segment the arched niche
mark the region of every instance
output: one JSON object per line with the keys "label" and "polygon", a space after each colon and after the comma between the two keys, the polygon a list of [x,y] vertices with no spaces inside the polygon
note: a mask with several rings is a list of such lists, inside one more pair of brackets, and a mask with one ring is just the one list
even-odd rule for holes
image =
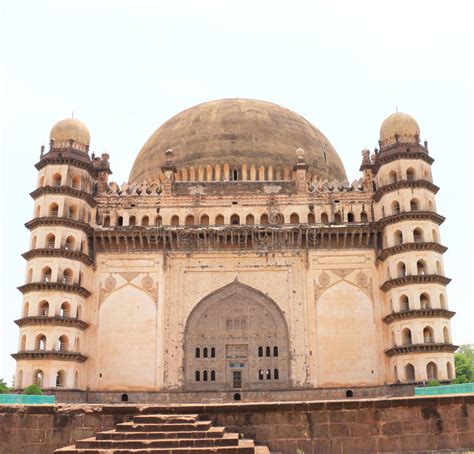
{"label": "arched niche", "polygon": [[148,294],[131,285],[127,285],[108,296],[103,302],[99,310],[99,316],[97,354],[97,381],[99,389],[116,390],[155,390],[156,356],[156,306]]}
{"label": "arched niche", "polygon": [[377,365],[376,330],[374,319],[372,304],[367,294],[357,287],[347,282],[343,281],[327,289],[320,297],[316,303],[316,315],[317,319],[316,334],[316,347],[318,354],[317,362],[318,368],[319,386],[369,385],[377,383],[376,369]]}
{"label": "arched niche", "polygon": [[[204,297],[192,310],[187,320],[184,335],[184,388],[189,389],[203,389],[228,390],[287,387],[290,383],[289,358],[289,342],[288,329],[283,312],[273,300],[258,290],[238,282],[234,282]],[[262,382],[259,376],[259,370],[264,368],[264,359],[258,356],[259,348],[271,347],[271,351],[277,351],[279,355],[271,357],[271,368],[279,370]],[[215,381],[203,381],[205,370],[214,370]],[[197,355],[196,351],[203,352],[206,347],[210,351],[215,348],[215,357],[205,357],[201,354]]]}

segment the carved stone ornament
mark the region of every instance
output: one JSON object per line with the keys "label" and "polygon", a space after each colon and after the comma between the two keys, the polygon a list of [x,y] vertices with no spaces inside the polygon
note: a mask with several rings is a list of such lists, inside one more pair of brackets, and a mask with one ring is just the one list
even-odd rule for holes
{"label": "carved stone ornament", "polygon": [[368,286],[368,277],[364,272],[360,271],[357,275],[356,277],[356,281],[359,286],[365,288]]}
{"label": "carved stone ornament", "polygon": [[151,291],[154,285],[154,279],[147,275],[142,280],[142,287],[146,290]]}
{"label": "carved stone ornament", "polygon": [[330,282],[330,277],[326,272],[322,272],[324,273],[320,274],[318,279],[319,283],[322,287],[326,287]]}
{"label": "carved stone ornament", "polygon": [[353,271],[355,271],[351,268],[346,268],[348,269],[332,269],[331,271],[341,278],[343,279],[347,276]]}
{"label": "carved stone ornament", "polygon": [[108,276],[105,280],[104,285],[104,289],[108,292],[112,291],[115,288],[117,283],[115,278],[112,276]]}
{"label": "carved stone ornament", "polygon": [[120,275],[128,282],[130,282],[137,277],[140,273],[138,272],[121,272]]}

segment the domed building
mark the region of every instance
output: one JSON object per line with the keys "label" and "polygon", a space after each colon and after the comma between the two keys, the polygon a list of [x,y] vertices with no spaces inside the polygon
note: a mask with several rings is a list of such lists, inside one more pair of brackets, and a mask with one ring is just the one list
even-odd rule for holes
{"label": "domed building", "polygon": [[435,196],[439,188],[433,184],[427,142],[420,143],[420,127],[410,115],[395,112],[382,122],[378,149],[362,151],[361,178],[348,182],[342,161],[326,136],[300,115],[273,103],[244,99],[223,99],[194,106],[172,117],[152,134],[135,158],[127,184],[111,183],[109,154],[98,157],[89,151],[90,135],[86,125],[75,119],[60,120],[51,130],[49,150],[41,149],[32,218],[25,226],[32,232],[26,258],[26,281],[19,289],[23,295],[21,316],[16,322],[20,329],[16,376],[17,389],[35,383],[66,400],[98,402],[109,401],[223,401],[235,399],[282,399],[409,394],[414,384],[435,380],[450,382],[454,377],[453,350],[446,287],[450,279],[445,277],[439,227],[445,219],[437,213]]}

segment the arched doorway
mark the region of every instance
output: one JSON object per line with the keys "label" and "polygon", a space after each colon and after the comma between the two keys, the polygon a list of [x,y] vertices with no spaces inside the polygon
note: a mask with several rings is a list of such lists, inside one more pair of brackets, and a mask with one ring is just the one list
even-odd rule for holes
{"label": "arched doorway", "polygon": [[197,304],[188,317],[185,331],[184,354],[184,388],[189,389],[229,390],[285,387],[289,386],[289,353],[288,328],[283,314],[275,302],[263,293],[238,282],[234,282],[207,296]]}

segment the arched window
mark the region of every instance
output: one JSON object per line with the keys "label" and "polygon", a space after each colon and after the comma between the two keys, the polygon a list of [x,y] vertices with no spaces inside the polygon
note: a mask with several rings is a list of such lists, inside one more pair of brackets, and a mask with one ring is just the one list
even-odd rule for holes
{"label": "arched window", "polygon": [[428,210],[432,212],[436,210],[434,210],[434,205],[432,201],[430,200],[428,200]]}
{"label": "arched window", "polygon": [[73,386],[76,390],[79,386],[78,371],[75,371],[74,378],[74,386]]}
{"label": "arched window", "polygon": [[351,213],[348,213],[347,217],[348,223],[354,223],[354,217],[353,213],[349,212]]}
{"label": "arched window", "polygon": [[443,293],[440,293],[439,298],[440,308],[445,309],[446,309],[446,302],[445,297]]}
{"label": "arched window", "polygon": [[292,213],[290,216],[290,223],[293,224],[299,224],[299,215],[296,213]]}
{"label": "arched window", "polygon": [[64,270],[63,275],[62,283],[68,285],[72,285],[73,283],[73,271],[70,269],[68,268]]}
{"label": "arched window", "polygon": [[416,199],[412,199],[410,202],[410,210],[413,211],[418,211],[419,209],[419,201]]}
{"label": "arched window", "polygon": [[266,356],[269,357],[271,356],[271,350],[269,346],[267,346],[266,349]]}
{"label": "arched window", "polygon": [[321,223],[323,224],[327,224],[325,225],[329,224],[329,221],[328,214],[324,212],[321,215]]}
{"label": "arched window", "polygon": [[23,372],[24,371],[20,370],[15,380],[15,387],[18,388],[22,388],[23,386]]}
{"label": "arched window", "polygon": [[260,369],[258,373],[258,376],[259,380],[263,380],[264,378],[264,374],[262,369]]}
{"label": "arched window", "polygon": [[60,174],[58,173],[57,173],[53,175],[52,180],[52,186],[56,187],[60,187],[61,185],[61,181],[62,179]]}
{"label": "arched window", "polygon": [[392,215],[395,215],[400,213],[400,205],[398,201],[393,201],[391,205],[391,211]]}
{"label": "arched window", "polygon": [[216,354],[216,352],[215,347],[211,347],[211,358],[215,358]]}
{"label": "arched window", "polygon": [[425,261],[423,260],[418,260],[417,263],[417,274],[419,275],[423,275],[427,274],[427,266]]}
{"label": "arched window", "polygon": [[31,249],[35,249],[37,244],[37,238],[35,234],[32,238],[31,245]]}
{"label": "arched window", "polygon": [[72,178],[72,188],[78,190],[82,189],[81,188],[81,180],[80,176],[77,175]]}
{"label": "arched window", "polygon": [[430,297],[428,293],[424,292],[420,295],[420,308],[423,309],[429,309],[431,306],[430,301]]}
{"label": "arched window", "polygon": [[66,238],[65,245],[65,249],[68,250],[74,250],[75,246],[75,239],[73,236],[69,236]]}
{"label": "arched window", "polygon": [[149,224],[149,216],[143,216],[142,218],[141,225],[147,227]]}
{"label": "arched window", "polygon": [[133,215],[129,217],[129,226],[133,226],[132,227],[136,225],[136,217]]}
{"label": "arched window", "polygon": [[396,364],[394,367],[394,380],[395,382],[399,382],[398,376],[398,372]]}
{"label": "arched window", "polygon": [[342,222],[342,218],[340,213],[338,212],[336,212],[334,216],[334,222],[336,223],[340,223]]}
{"label": "arched window", "polygon": [[69,303],[68,302],[64,302],[61,304],[60,311],[60,317],[70,317],[71,311],[71,307]]}
{"label": "arched window", "polygon": [[58,217],[59,209],[58,204],[54,202],[49,205],[48,214],[51,217]]}
{"label": "arched window", "polygon": [[204,226],[209,226],[209,216],[206,214],[205,214],[201,216],[200,224]]}
{"label": "arched window", "polygon": [[264,347],[260,346],[258,348],[258,355],[259,357],[263,357],[263,348]]}
{"label": "arched window", "polygon": [[21,338],[20,347],[19,351],[25,351],[26,349],[26,335],[23,335]]}
{"label": "arched window", "polygon": [[205,347],[203,349],[203,358],[207,358],[208,356],[208,349],[209,348]]}
{"label": "arched window", "polygon": [[448,361],[446,365],[447,372],[447,376],[448,380],[452,380],[453,378],[453,369],[451,363]]}
{"label": "arched window", "polygon": [[35,350],[44,351],[46,348],[46,337],[44,334],[40,334],[36,336],[35,341]]}
{"label": "arched window", "polygon": [[24,317],[28,317],[29,311],[29,303],[27,302],[25,302],[23,308],[22,316]]}
{"label": "arched window", "polygon": [[278,346],[274,346],[273,349],[273,355],[274,357],[278,357],[279,355]]}
{"label": "arched window", "polygon": [[68,213],[67,215],[68,219],[75,220],[79,219],[78,218],[78,209],[76,205],[70,205],[68,208]]}
{"label": "arched window", "polygon": [[67,336],[63,335],[61,336],[60,336],[56,344],[56,350],[59,351],[68,351],[69,347],[69,341]]}
{"label": "arched window", "polygon": [[438,275],[443,275],[443,272],[441,263],[438,259],[436,262],[436,271]]}
{"label": "arched window", "polygon": [[367,223],[368,221],[368,216],[366,212],[364,211],[362,211],[361,214],[361,222],[363,223]]}
{"label": "arched window", "polygon": [[41,176],[39,180],[39,183],[38,187],[42,187],[45,186],[45,177],[43,176]]}
{"label": "arched window", "polygon": [[195,371],[195,381],[198,382],[200,381],[200,371]]}
{"label": "arched window", "polygon": [[424,343],[434,343],[434,339],[433,330],[431,327],[428,326],[423,329],[423,339]]}
{"label": "arched window", "polygon": [[449,332],[447,327],[444,327],[443,330],[443,337],[444,343],[448,344],[450,343],[450,339]]}
{"label": "arched window", "polygon": [[248,214],[246,217],[246,225],[253,225],[255,224],[255,220],[253,215],[252,214]]}
{"label": "arched window", "polygon": [[239,225],[240,223],[240,218],[238,214],[233,214],[231,217],[230,221],[231,225]]}
{"label": "arched window", "polygon": [[34,270],[30,268],[28,271],[27,276],[27,283],[31,283],[32,281],[33,271]]}
{"label": "arched window", "polygon": [[38,306],[38,315],[41,316],[48,316],[49,308],[49,303],[45,300],[44,300],[40,302]]}
{"label": "arched window", "polygon": [[56,387],[63,387],[65,386],[66,378],[66,374],[64,370],[61,370],[57,372],[56,377]]}
{"label": "arched window", "polygon": [[423,232],[421,228],[415,228],[413,232],[413,236],[414,240],[415,243],[419,243],[424,241],[424,237]]}
{"label": "arched window", "polygon": [[261,215],[260,220],[260,224],[263,225],[268,225],[269,223],[269,221],[268,214],[265,213]]}
{"label": "arched window", "polygon": [[406,276],[406,267],[404,262],[399,262],[397,265],[397,277],[402,277]]}
{"label": "arched window", "polygon": [[33,375],[33,384],[37,385],[37,386],[41,387],[43,386],[44,374],[42,370],[36,370]]}
{"label": "arched window", "polygon": [[433,229],[432,232],[432,238],[433,242],[437,242],[439,241],[438,239],[438,235],[435,229]]}
{"label": "arched window", "polygon": [[409,328],[405,328],[402,332],[402,344],[405,345],[411,345],[412,343],[412,334],[410,329]]}
{"label": "arched window", "polygon": [[393,170],[389,172],[388,176],[389,184],[391,184],[397,182],[397,175],[396,171]]}
{"label": "arched window", "polygon": [[403,235],[401,231],[399,230],[397,230],[394,234],[394,243],[395,245],[399,245],[403,244]]}
{"label": "arched window", "polygon": [[210,376],[210,380],[213,381],[217,380],[216,379],[216,374],[215,370],[211,370]]}
{"label": "arched window", "polygon": [[268,369],[266,371],[266,378],[267,380],[271,380],[271,371],[272,370]]}
{"label": "arched window", "polygon": [[224,225],[224,216],[222,215],[218,215],[217,217],[216,215],[215,221],[215,225],[219,226]]}
{"label": "arched window", "polygon": [[406,172],[407,176],[407,180],[410,181],[414,181],[416,178],[416,173],[414,169],[412,168],[408,168]]}
{"label": "arched window", "polygon": [[35,216],[36,218],[40,217],[41,209],[41,205],[37,205],[36,208],[35,212]]}
{"label": "arched window", "polygon": [[313,213],[309,213],[308,216],[308,224],[315,224],[315,217]]}
{"label": "arched window", "polygon": [[239,170],[237,168],[233,168],[230,173],[230,180],[233,181],[238,181],[239,179]]}
{"label": "arched window", "polygon": [[409,304],[409,298],[406,296],[408,295],[401,295],[400,298],[400,311],[407,311],[410,309]]}
{"label": "arched window", "polygon": [[385,208],[383,205],[381,208],[382,216],[383,219],[385,216]]}
{"label": "arched window", "polygon": [[77,306],[76,315],[76,319],[81,319],[81,312],[82,310],[81,305],[79,305]]}
{"label": "arched window", "polygon": [[122,225],[123,227],[123,216],[118,216],[117,219],[117,223],[116,221],[117,226],[121,227]]}
{"label": "arched window", "polygon": [[44,283],[51,282],[51,280],[52,272],[50,267],[44,267],[42,270],[41,278],[41,282]]}
{"label": "arched window", "polygon": [[415,381],[415,369],[413,365],[409,363],[405,367],[405,378],[407,382],[410,382]]}
{"label": "arched window", "polygon": [[54,234],[50,233],[46,236],[46,248],[51,249],[55,248],[55,241],[56,239]]}
{"label": "arched window", "polygon": [[193,215],[187,215],[185,219],[185,226],[193,226],[195,224],[194,217]]}
{"label": "arched window", "polygon": [[104,218],[103,223],[103,227],[107,227],[106,228],[110,227],[110,216],[106,215]]}
{"label": "arched window", "polygon": [[279,370],[275,368],[274,371],[274,379],[277,380],[279,379]]}
{"label": "arched window", "polygon": [[198,347],[196,347],[195,352],[195,356],[196,358],[200,358],[200,348]]}
{"label": "arched window", "polygon": [[159,214],[158,216],[156,216],[155,222],[155,226],[162,226],[162,218]]}
{"label": "arched window", "polygon": [[175,227],[179,226],[179,216],[177,215],[173,215],[171,219],[171,226],[175,226]]}
{"label": "arched window", "polygon": [[437,369],[437,365],[433,362],[432,361],[428,363],[426,367],[427,379],[430,380],[437,380],[438,376]]}
{"label": "arched window", "polygon": [[208,371],[206,370],[204,370],[203,375],[203,381],[208,381]]}

